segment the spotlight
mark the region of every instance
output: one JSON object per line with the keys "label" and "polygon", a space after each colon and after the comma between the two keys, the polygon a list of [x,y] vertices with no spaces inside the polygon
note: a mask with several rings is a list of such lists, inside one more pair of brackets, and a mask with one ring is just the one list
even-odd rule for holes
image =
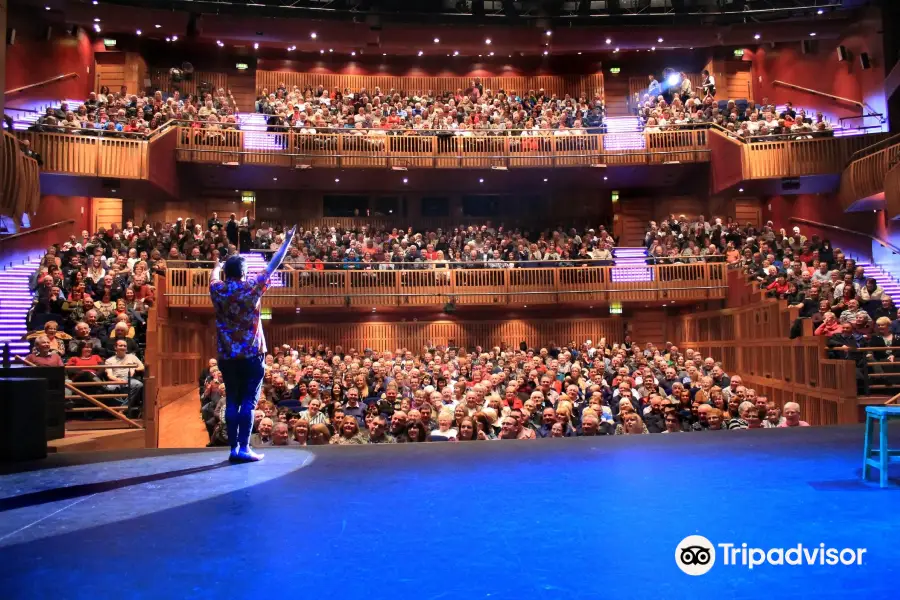
{"label": "spotlight", "polygon": [[812,37],[815,37],[817,34],[815,32],[811,32],[809,35]]}
{"label": "spotlight", "polygon": [[142,34],[142,30],[141,29],[137,29],[136,31],[136,35],[139,36],[143,35]]}
{"label": "spotlight", "polygon": [[163,26],[160,24],[156,24],[153,26],[157,29],[161,28]]}
{"label": "spotlight", "polygon": [[493,42],[492,41],[490,38],[486,38],[485,40],[485,44],[488,45],[489,45]]}
{"label": "spotlight", "polygon": [[408,178],[403,178],[403,180],[402,180],[404,184],[407,184],[408,182]]}
{"label": "spotlight", "polygon": [[612,40],[610,38],[606,38],[605,43],[608,45],[612,43]]}
{"label": "spotlight", "polygon": [[99,18],[95,18],[93,19],[95,23],[97,23],[101,22],[101,19]]}
{"label": "spotlight", "polygon": [[817,12],[817,15],[822,15],[824,14],[824,10],[823,9],[819,9]]}
{"label": "spotlight", "polygon": [[680,84],[681,80],[681,77],[679,73],[672,73],[667,77],[666,82],[670,87],[674,87]]}
{"label": "spotlight", "polygon": [[352,51],[351,54],[351,56],[356,56],[356,51]]}
{"label": "spotlight", "polygon": [[419,50],[417,54],[420,57],[424,55],[422,54],[424,54],[422,50]]}
{"label": "spotlight", "polygon": [[310,35],[311,39],[316,39],[317,37],[317,33],[312,31]]}
{"label": "spotlight", "polygon": [[171,37],[166,37],[165,40],[167,42],[171,42]]}
{"label": "spotlight", "polygon": [[619,52],[619,48],[617,46],[614,51],[614,53],[618,53]]}
{"label": "spotlight", "polygon": [[437,37],[436,36],[433,40],[433,41],[435,44],[440,43],[440,39]]}
{"label": "spotlight", "polygon": [[479,180],[480,181],[478,182],[483,184],[484,183],[484,179],[482,178],[480,178]]}
{"label": "spotlight", "polygon": [[651,51],[655,51],[656,49],[656,48],[654,45],[652,48],[651,46]]}
{"label": "spotlight", "polygon": [[544,178],[543,181],[543,182],[547,183],[545,182],[548,182],[548,178]]}
{"label": "spotlight", "polygon": [[335,178],[335,183],[339,183],[340,181],[340,179],[339,178]]}
{"label": "spotlight", "polygon": [[743,193],[744,192],[744,188],[739,188],[738,191],[739,193]]}
{"label": "spotlight", "polygon": [[172,39],[173,42],[178,40],[178,36],[173,34]]}
{"label": "spotlight", "polygon": [[757,40],[761,39],[761,34],[758,33],[754,35],[754,39]]}
{"label": "spotlight", "polygon": [[260,49],[259,48],[259,43],[254,43],[253,48],[256,50]]}
{"label": "spotlight", "polygon": [[659,42],[657,43],[663,43],[664,39],[661,37],[659,37],[657,41]]}
{"label": "spotlight", "polygon": [[101,28],[99,24],[95,23],[93,27],[96,32],[101,32]]}
{"label": "spotlight", "polygon": [[543,55],[546,56],[549,54],[549,51],[545,50],[544,49]]}
{"label": "spotlight", "polygon": [[489,53],[489,56],[494,56],[495,53],[493,51]]}
{"label": "spotlight", "polygon": [[459,55],[459,51],[457,50],[453,52],[453,56],[457,56]]}
{"label": "spotlight", "polygon": [[552,31],[551,30],[547,30],[545,33],[546,36],[550,36],[552,35]]}
{"label": "spotlight", "polygon": [[320,49],[320,54],[324,54],[325,53],[324,49]]}
{"label": "spotlight", "polygon": [[47,11],[50,11],[51,9],[51,7],[49,6],[45,6],[45,10]]}
{"label": "spotlight", "polygon": [[333,52],[333,49],[331,48],[329,48],[328,52],[331,53]]}

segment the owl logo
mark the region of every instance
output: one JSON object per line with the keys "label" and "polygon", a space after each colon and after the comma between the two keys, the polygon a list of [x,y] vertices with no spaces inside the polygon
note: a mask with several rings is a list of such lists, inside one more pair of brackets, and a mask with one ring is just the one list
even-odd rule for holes
{"label": "owl logo", "polygon": [[675,555],[676,564],[685,574],[696,576],[705,574],[715,565],[715,545],[705,537],[697,535],[693,535],[685,538],[676,546]]}

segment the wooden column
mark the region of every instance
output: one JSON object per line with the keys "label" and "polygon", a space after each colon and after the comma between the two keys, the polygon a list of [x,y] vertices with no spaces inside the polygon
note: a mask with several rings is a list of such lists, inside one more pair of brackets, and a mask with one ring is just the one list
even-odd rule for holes
{"label": "wooden column", "polygon": [[[6,40],[4,39],[0,45],[0,115],[2,115],[4,110],[5,104],[4,100],[5,94],[3,93],[6,89],[5,78],[5,66]],[[5,39],[7,23],[7,0],[0,0],[0,32],[2,32]]]}

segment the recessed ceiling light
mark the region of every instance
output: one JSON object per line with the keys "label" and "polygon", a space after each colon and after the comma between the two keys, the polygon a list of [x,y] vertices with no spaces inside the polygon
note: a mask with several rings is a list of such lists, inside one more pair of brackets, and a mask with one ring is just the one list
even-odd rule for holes
{"label": "recessed ceiling light", "polygon": [[310,35],[311,39],[316,39],[317,37],[317,33],[315,32],[311,32]]}
{"label": "recessed ceiling light", "polygon": [[761,39],[761,34],[758,33],[754,35],[754,39],[757,40]]}
{"label": "recessed ceiling light", "polygon": [[142,34],[142,30],[141,29],[137,29],[136,31],[136,35],[139,36],[143,35]]}
{"label": "recessed ceiling light", "polygon": [[543,51],[543,55],[545,55],[545,56],[549,54],[549,51],[545,50]]}
{"label": "recessed ceiling light", "polygon": [[744,188],[739,188],[738,191],[739,193],[743,193],[744,192]]}
{"label": "recessed ceiling light", "polygon": [[657,43],[663,43],[664,39],[661,37],[659,37],[657,41],[659,42]]}
{"label": "recessed ceiling light", "polygon": [[158,29],[162,27],[163,26],[159,24],[155,24],[155,26],[154,27]]}
{"label": "recessed ceiling light", "polygon": [[339,183],[340,181],[340,179],[339,178],[335,178],[335,183]]}
{"label": "recessed ceiling light", "polygon": [[552,35],[552,31],[551,30],[547,30],[545,33],[546,36],[550,36]]}
{"label": "recessed ceiling light", "polygon": [[485,44],[488,45],[489,45],[493,42],[492,41],[490,38],[486,38],[485,40]]}
{"label": "recessed ceiling light", "polygon": [[610,38],[606,38],[605,43],[608,45],[612,43],[612,40]]}
{"label": "recessed ceiling light", "polygon": [[259,49],[259,43],[254,43],[253,47],[254,47],[255,51],[257,49]]}
{"label": "recessed ceiling light", "polygon": [[484,183],[484,179],[482,178],[480,178],[479,181],[479,183]]}
{"label": "recessed ceiling light", "polygon": [[823,9],[819,9],[817,12],[818,15],[822,15],[824,14],[824,10]]}
{"label": "recessed ceiling light", "polygon": [[436,37],[433,40],[434,43],[436,44],[440,42],[440,38]]}
{"label": "recessed ceiling light", "polygon": [[419,50],[417,54],[420,57],[425,53],[421,50]]}
{"label": "recessed ceiling light", "polygon": [[351,56],[356,56],[356,51],[352,51],[351,54]]}
{"label": "recessed ceiling light", "polygon": [[403,183],[406,184],[408,183],[408,178],[403,178]]}
{"label": "recessed ceiling light", "polygon": [[544,182],[548,182],[548,178],[544,178],[543,181]]}
{"label": "recessed ceiling light", "polygon": [[489,53],[489,56],[494,56],[495,53],[493,51]]}
{"label": "recessed ceiling light", "polygon": [[176,41],[178,40],[178,36],[177,35],[173,35],[172,37],[172,41]]}
{"label": "recessed ceiling light", "polygon": [[101,19],[99,18],[94,18],[94,22],[97,23],[101,22]]}
{"label": "recessed ceiling light", "polygon": [[459,51],[457,50],[453,52],[453,56],[457,56],[459,55]]}
{"label": "recessed ceiling light", "polygon": [[815,37],[817,35],[816,32],[812,32],[809,34],[811,37]]}
{"label": "recessed ceiling light", "polygon": [[277,181],[278,180],[277,177],[273,177],[273,181]]}

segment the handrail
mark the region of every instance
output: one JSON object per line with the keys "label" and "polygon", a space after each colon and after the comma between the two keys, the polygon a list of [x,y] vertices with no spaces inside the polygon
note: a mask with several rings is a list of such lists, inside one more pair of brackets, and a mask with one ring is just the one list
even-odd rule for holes
{"label": "handrail", "polygon": [[852,154],[848,161],[848,165],[859,158],[869,155],[895,143],[900,143],[900,132],[890,137],[886,138],[867,147],[859,150]]}
{"label": "handrail", "polygon": [[[602,265],[596,263],[615,263],[616,258],[610,259],[580,258],[511,260],[503,258],[471,262],[447,259],[406,262],[375,261],[369,262],[345,262],[319,261],[300,268],[292,268],[285,266],[279,270],[287,273],[294,272],[315,271],[320,264],[328,270],[367,271],[367,267],[390,266],[390,270],[415,271],[434,271],[461,265],[457,268],[484,270],[518,268],[565,268],[597,266],[607,266],[613,268],[636,268],[708,263],[713,264],[725,263],[726,257],[722,255],[712,257],[700,256],[684,256],[680,255],[673,257],[665,256],[654,259],[650,256],[645,257],[645,262],[641,264],[618,265],[614,264]],[[165,261],[168,268],[206,269],[208,267],[191,265],[215,265],[215,261],[203,260],[177,259]],[[662,261],[683,259],[691,262],[685,263],[667,263]],[[275,252],[267,249],[252,249],[250,253]],[[328,265],[340,265],[339,269],[327,269]],[[534,265],[531,267],[524,267],[520,265]]]}
{"label": "handrail", "polygon": [[[816,90],[779,80],[773,80],[772,85],[781,85],[789,88],[824,97],[840,102],[848,103],[858,107],[863,111],[868,110],[871,117],[880,115],[871,107],[866,103]],[[881,123],[885,123],[885,119],[883,115],[879,116]]]}
{"label": "handrail", "polygon": [[46,80],[5,91],[4,94],[8,96],[20,93],[27,90],[48,85],[69,79],[79,78],[79,75],[75,72],[70,72],[70,73],[59,75]]}
{"label": "handrail", "polygon": [[105,137],[121,139],[142,140],[148,140],[162,133],[180,122],[174,118],[161,124],[154,129],[147,133],[112,131],[102,129],[68,128],[58,125],[54,126],[38,125],[32,126],[23,132],[71,135],[85,135],[89,137]]}
{"label": "handrail", "polygon": [[874,241],[900,255],[900,248],[882,239],[869,234],[829,224],[819,222],[797,217],[790,217],[790,220],[796,222],[819,227],[831,229],[851,234],[869,238],[870,240]]}
{"label": "handrail", "polygon": [[18,238],[60,227],[64,225],[74,224],[76,222],[72,219],[61,221],[37,228],[21,232],[0,238],[0,244],[13,239],[18,239]]}

